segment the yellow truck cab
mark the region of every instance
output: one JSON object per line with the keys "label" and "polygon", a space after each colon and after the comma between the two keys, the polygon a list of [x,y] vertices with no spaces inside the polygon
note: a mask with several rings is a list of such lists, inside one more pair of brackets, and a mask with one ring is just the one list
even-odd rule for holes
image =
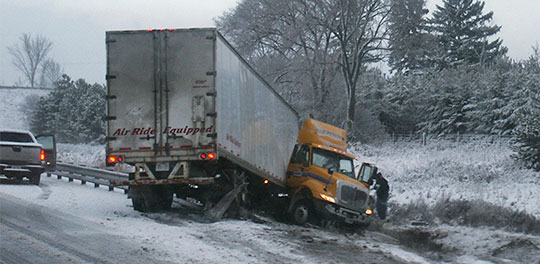
{"label": "yellow truck cab", "polygon": [[367,163],[362,164],[359,175],[355,175],[353,162],[355,156],[347,152],[346,133],[343,129],[309,118],[304,123],[300,130],[298,138],[287,170],[287,185],[290,199],[289,211],[294,222],[298,224],[303,224],[311,219],[332,220],[352,224],[368,224],[368,217],[372,212],[368,205],[369,187],[367,181],[374,171],[374,166]]}

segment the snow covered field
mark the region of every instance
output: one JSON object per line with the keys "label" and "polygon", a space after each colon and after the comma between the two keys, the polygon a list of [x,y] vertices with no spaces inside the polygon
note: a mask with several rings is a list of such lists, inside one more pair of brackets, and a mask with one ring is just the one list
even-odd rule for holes
{"label": "snow covered field", "polygon": [[486,139],[469,142],[436,141],[430,142],[425,146],[414,142],[402,142],[388,143],[381,146],[362,145],[358,144],[350,150],[358,156],[360,161],[373,162],[378,166],[391,185],[390,201],[401,204],[414,202],[420,199],[430,205],[441,199],[448,199],[480,200],[532,214],[540,219],[540,173],[529,169],[521,169],[511,156],[515,154],[504,140],[492,142]]}

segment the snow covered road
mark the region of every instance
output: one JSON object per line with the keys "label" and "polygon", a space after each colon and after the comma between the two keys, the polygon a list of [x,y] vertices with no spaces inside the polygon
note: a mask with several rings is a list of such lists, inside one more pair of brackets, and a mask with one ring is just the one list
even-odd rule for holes
{"label": "snow covered road", "polygon": [[133,263],[142,262],[150,263],[156,261],[145,255],[136,256],[132,254],[139,250],[136,244],[132,243],[125,237],[108,233],[102,226],[73,215],[68,215],[54,209],[37,205],[6,194],[0,193],[0,228],[2,235],[0,241],[0,258],[2,262],[15,264],[24,263],[116,263],[120,260]]}
{"label": "snow covered road", "polygon": [[478,228],[446,225],[420,226],[408,223],[394,224],[377,222],[367,231],[359,233],[341,230],[294,226],[260,216],[256,221],[227,219],[215,223],[209,223],[199,214],[187,211],[177,205],[169,212],[145,214],[134,211],[131,204],[122,191],[107,192],[107,187],[95,188],[91,185],[81,185],[76,181],[58,180],[54,177],[48,178],[43,173],[41,185],[15,184],[0,178],[0,263],[116,263],[120,262],[144,263],[468,263],[540,263],[539,250],[540,236],[508,232],[491,228]]}
{"label": "snow covered road", "polygon": [[[198,214],[187,214],[179,208],[164,213],[142,214],[134,211],[125,195],[120,191],[108,192],[106,188],[95,189],[90,185],[81,185],[54,178],[48,178],[43,175],[40,187],[27,184],[0,184],[0,194],[2,239],[1,246],[1,261],[8,263],[54,263],[117,262],[120,257],[122,262],[143,263],[310,263],[429,263],[423,257],[398,245],[396,240],[386,235],[369,231],[364,235],[290,225],[269,220],[262,223],[228,219],[215,223],[205,223]],[[45,258],[36,259],[37,254]],[[30,246],[31,250],[22,250]]]}

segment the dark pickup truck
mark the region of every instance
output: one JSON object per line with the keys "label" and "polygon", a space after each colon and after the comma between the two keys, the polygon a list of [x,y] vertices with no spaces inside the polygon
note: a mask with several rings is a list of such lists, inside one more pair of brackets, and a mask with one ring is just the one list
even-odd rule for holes
{"label": "dark pickup truck", "polygon": [[45,152],[42,145],[38,143],[36,139],[31,132],[23,130],[12,130],[0,129],[0,175],[4,175],[9,178],[15,178],[21,180],[25,177],[29,179],[33,183],[31,184],[39,185],[41,172],[44,172],[45,166]]}

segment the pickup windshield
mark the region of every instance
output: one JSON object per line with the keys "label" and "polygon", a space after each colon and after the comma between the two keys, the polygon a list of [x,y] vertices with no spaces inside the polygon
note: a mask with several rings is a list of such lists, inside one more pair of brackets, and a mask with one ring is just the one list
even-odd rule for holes
{"label": "pickup windshield", "polygon": [[353,160],[346,156],[337,153],[322,149],[318,148],[313,148],[313,158],[312,165],[326,169],[330,169],[331,168],[338,172],[347,176],[351,178],[355,178],[353,167]]}
{"label": "pickup windshield", "polygon": [[10,132],[0,132],[0,141],[14,142],[21,143],[33,143],[32,137],[28,134],[24,133]]}

